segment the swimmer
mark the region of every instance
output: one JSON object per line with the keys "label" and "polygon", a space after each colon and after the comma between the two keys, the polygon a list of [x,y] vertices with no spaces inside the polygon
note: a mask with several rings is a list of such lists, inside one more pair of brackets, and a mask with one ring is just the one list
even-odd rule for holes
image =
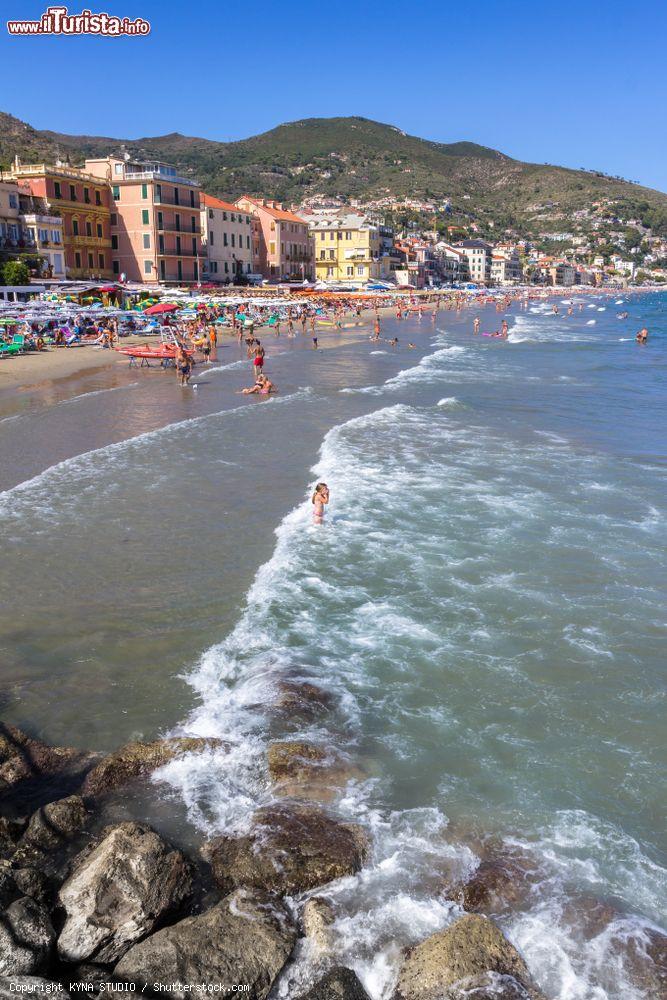
{"label": "swimmer", "polygon": [[644,327],[637,333],[635,339],[638,344],[646,345],[648,341],[648,331],[646,327]]}
{"label": "swimmer", "polygon": [[407,346],[408,346],[409,349],[415,349],[416,347],[415,343],[409,342]]}
{"label": "swimmer", "polygon": [[324,524],[325,507],[329,502],[329,491],[328,486],[324,483],[318,483],[315,488],[312,498],[313,510],[313,524]]}

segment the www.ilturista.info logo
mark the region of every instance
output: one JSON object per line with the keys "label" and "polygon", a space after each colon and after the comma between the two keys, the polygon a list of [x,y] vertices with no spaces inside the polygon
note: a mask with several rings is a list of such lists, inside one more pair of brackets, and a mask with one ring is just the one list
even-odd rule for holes
{"label": "www.ilturista.info logo", "polygon": [[7,29],[10,35],[91,35],[111,37],[144,36],[150,33],[150,23],[142,18],[131,19],[126,17],[119,17],[102,12],[93,14],[89,9],[83,9],[80,14],[68,14],[68,7],[60,6],[48,7],[38,21],[27,20],[7,21]]}

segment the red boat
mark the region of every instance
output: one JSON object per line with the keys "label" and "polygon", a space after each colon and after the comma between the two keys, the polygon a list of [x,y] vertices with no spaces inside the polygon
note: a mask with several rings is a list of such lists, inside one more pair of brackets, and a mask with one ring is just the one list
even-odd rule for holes
{"label": "red boat", "polygon": [[[148,366],[151,359],[158,361],[164,366],[174,362],[176,357],[177,349],[176,345],[164,342],[156,345],[136,345],[116,348],[117,352],[129,356],[131,365],[136,359],[140,359],[140,366]],[[194,354],[193,350],[187,349],[183,352],[191,358]]]}

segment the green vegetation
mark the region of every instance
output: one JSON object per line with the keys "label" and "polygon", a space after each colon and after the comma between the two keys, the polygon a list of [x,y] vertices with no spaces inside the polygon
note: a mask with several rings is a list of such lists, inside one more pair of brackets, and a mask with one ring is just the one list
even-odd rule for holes
{"label": "green vegetation", "polygon": [[269,196],[296,203],[317,194],[367,201],[388,198],[424,199],[438,206],[445,198],[451,202],[451,212],[438,214],[448,224],[468,226],[475,221],[482,234],[499,238],[506,230],[528,236],[544,231],[560,229],[573,212],[595,210],[612,218],[637,219],[659,234],[667,234],[667,195],[601,173],[525,163],[510,158],[495,150],[466,142],[443,144],[412,137],[391,126],[359,118],[309,119],[282,125],[268,132],[238,142],[224,143],[174,134],[131,141],[100,137],[67,135],[34,129],[8,114],[0,113],[0,162],[8,166],[17,153],[24,162],[52,161],[58,156],[80,166],[85,157],[118,153],[122,145],[132,155],[160,159],[175,164],[183,175],[196,177],[210,193],[232,200],[244,193]]}
{"label": "green vegetation", "polygon": [[30,284],[30,270],[28,264],[23,261],[17,260],[9,260],[0,266],[0,284],[10,286],[21,286]]}

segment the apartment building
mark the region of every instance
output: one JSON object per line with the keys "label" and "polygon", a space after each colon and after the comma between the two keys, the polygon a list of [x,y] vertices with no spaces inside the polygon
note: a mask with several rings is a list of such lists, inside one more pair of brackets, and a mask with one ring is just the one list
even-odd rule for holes
{"label": "apartment building", "polygon": [[236,206],[256,218],[259,224],[257,260],[253,260],[253,269],[267,278],[281,281],[290,280],[312,280],[314,272],[312,246],[307,224],[303,218],[290,211],[285,210],[279,202],[269,199],[257,199],[246,195],[236,201]]}
{"label": "apartment building", "polygon": [[203,276],[208,282],[235,283],[253,272],[253,245],[252,218],[248,211],[210,195],[201,193],[200,224],[204,251],[203,266]]}
{"label": "apartment building", "polygon": [[492,253],[491,270],[491,280],[493,285],[515,285],[520,283],[524,277],[518,249],[496,247]]}
{"label": "apartment building", "polygon": [[111,214],[109,186],[91,173],[58,162],[54,165],[42,164],[22,164],[17,157],[10,171],[2,175],[3,180],[9,175],[25,190],[39,200],[44,209],[42,214],[51,218],[58,216],[62,221],[64,264],[68,279],[108,279],[112,276],[110,222]]}
{"label": "apartment building", "polygon": [[457,244],[458,248],[462,249],[467,258],[471,281],[479,284],[490,285],[492,280],[491,271],[493,249],[492,245],[482,240],[474,239],[466,239]]}
{"label": "apartment building", "polygon": [[43,199],[32,194],[27,186],[19,185],[19,199],[21,218],[30,240],[34,242],[35,253],[41,260],[41,276],[62,280],[66,279],[63,225],[61,216],[50,213]]}
{"label": "apartment building", "polygon": [[332,284],[341,283],[360,286],[372,280],[377,280],[388,275],[390,271],[389,254],[381,255],[381,238],[378,226],[368,220],[367,216],[342,210],[316,209],[304,214],[313,242],[315,261],[315,272],[317,280]]}
{"label": "apartment building", "polygon": [[200,281],[203,253],[201,237],[199,184],[192,179],[179,176],[173,166],[154,160],[148,161],[109,156],[102,159],[85,160],[85,169],[109,186],[111,194],[111,269],[114,277],[144,283],[165,283],[192,284]]}

